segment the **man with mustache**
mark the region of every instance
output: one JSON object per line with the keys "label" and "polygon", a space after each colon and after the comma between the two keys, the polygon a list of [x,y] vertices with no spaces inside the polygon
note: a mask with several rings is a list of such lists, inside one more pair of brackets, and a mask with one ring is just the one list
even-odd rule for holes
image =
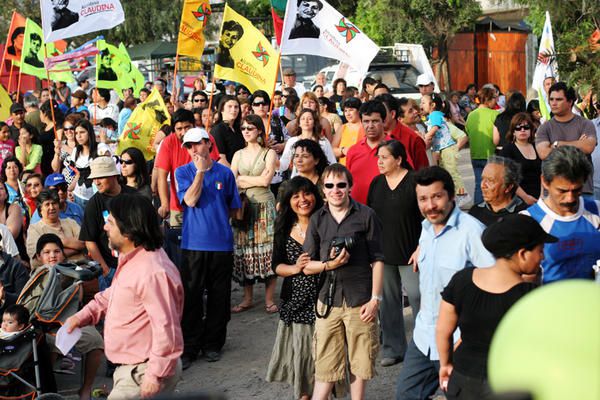
{"label": "man with mustache", "polygon": [[559,238],[559,242],[547,245],[544,249],[544,259],[541,264],[543,271],[543,283],[576,278],[593,279],[592,267],[600,257],[600,212],[600,203],[589,197],[582,196],[585,184],[592,172],[592,165],[583,151],[573,146],[562,146],[554,149],[542,163],[542,176],[541,181],[547,195],[523,212],[537,220],[545,231]]}
{"label": "man with mustache", "polygon": [[[396,400],[419,400],[428,398],[435,393],[438,387],[439,357],[435,338],[442,291],[455,273],[467,267],[489,267],[495,263],[494,257],[484,247],[481,241],[481,236],[485,226],[473,217],[463,212],[455,205],[455,189],[452,177],[445,169],[435,166],[421,169],[415,174],[417,200],[420,211],[424,217],[418,249],[408,262],[413,262],[414,270],[419,272],[419,288],[421,296],[420,309],[416,318],[413,338],[409,344],[404,359],[404,365],[398,378]],[[459,334],[454,334],[454,343],[458,340]]]}

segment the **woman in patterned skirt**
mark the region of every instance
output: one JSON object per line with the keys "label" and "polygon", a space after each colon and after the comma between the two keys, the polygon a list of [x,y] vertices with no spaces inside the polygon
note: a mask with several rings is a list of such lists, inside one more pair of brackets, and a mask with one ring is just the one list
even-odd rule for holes
{"label": "woman in patterned skirt", "polygon": [[244,287],[244,297],[240,304],[232,308],[232,312],[237,313],[245,311],[252,307],[253,286],[256,281],[266,282],[265,308],[268,313],[276,313],[278,308],[273,299],[276,281],[276,277],[271,268],[271,262],[273,246],[273,231],[275,216],[275,201],[274,196],[270,190],[270,184],[276,169],[277,156],[275,152],[267,147],[263,120],[258,115],[248,115],[242,120],[241,129],[246,145],[244,149],[239,150],[234,154],[230,168],[236,177],[238,189],[247,196],[250,206],[248,225],[244,227],[234,227],[234,267],[233,276],[234,280]]}
{"label": "woman in patterned skirt", "polygon": [[297,176],[289,181],[281,198],[280,209],[276,222],[272,265],[275,272],[284,278],[281,292],[280,319],[276,339],[268,369],[266,381],[286,382],[293,386],[295,398],[308,399],[312,392],[314,381],[314,363],[311,353],[311,347],[315,318],[314,305],[318,275],[305,275],[302,271],[310,260],[308,254],[304,252],[302,247],[311,215],[323,205],[323,201],[315,184],[305,177]]}

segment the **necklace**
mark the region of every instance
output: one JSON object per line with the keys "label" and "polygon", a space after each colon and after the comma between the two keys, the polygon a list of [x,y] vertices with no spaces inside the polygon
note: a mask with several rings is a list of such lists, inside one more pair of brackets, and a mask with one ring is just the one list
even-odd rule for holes
{"label": "necklace", "polygon": [[298,223],[294,223],[294,228],[296,228],[297,232],[298,235],[303,239],[305,239],[306,234],[304,230],[302,228]]}

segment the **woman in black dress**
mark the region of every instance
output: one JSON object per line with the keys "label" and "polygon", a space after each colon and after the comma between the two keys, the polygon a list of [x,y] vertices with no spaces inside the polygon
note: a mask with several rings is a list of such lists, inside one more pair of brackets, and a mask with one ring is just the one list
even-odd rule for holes
{"label": "woman in black dress", "polygon": [[[496,263],[490,268],[466,268],[456,273],[443,291],[436,331],[436,340],[440,358],[439,382],[448,400],[459,399],[483,399],[492,393],[487,381],[487,361],[489,349],[493,335],[502,318],[515,302],[535,288],[535,284],[528,281],[540,271],[540,263],[543,259],[544,243],[556,242],[558,239],[546,233],[533,218],[519,214],[511,214],[486,228],[482,236],[482,242],[487,250],[491,252],[496,259]],[[457,348],[453,351],[453,344],[457,338],[454,334],[458,326],[461,340]]]}
{"label": "woman in black dress", "polygon": [[382,332],[382,366],[390,366],[403,360],[407,345],[402,309],[403,305],[402,285],[406,289],[413,314],[413,322],[420,307],[419,276],[409,264],[409,259],[417,247],[420,234],[422,217],[418,207],[412,169],[408,162],[405,148],[399,141],[391,140],[379,145],[377,156],[380,175],[374,178],[370,186],[366,204],[374,210],[382,222],[383,228],[383,247],[385,260],[383,288],[383,299],[380,306],[380,316]]}
{"label": "woman in black dress", "polygon": [[229,168],[235,152],[244,148],[246,144],[240,129],[241,120],[240,104],[236,96],[231,95],[224,95],[219,102],[216,124],[212,128],[210,133],[214,138],[220,154],[220,158],[219,162]]}
{"label": "woman in black dress", "polygon": [[510,124],[510,128],[506,137],[507,143],[499,155],[511,159],[520,164],[523,177],[519,188],[515,194],[520,197],[529,205],[535,204],[541,193],[541,184],[540,180],[542,160],[539,157],[534,145],[534,124],[528,113],[522,112],[515,115],[512,119]]}
{"label": "woman in black dress", "polygon": [[277,275],[284,277],[281,292],[280,317],[276,338],[267,372],[267,381],[286,382],[293,386],[295,398],[308,399],[312,392],[314,381],[314,363],[311,353],[312,340],[315,318],[314,305],[318,275],[304,275],[303,269],[311,259],[302,249],[311,214],[323,206],[323,201],[316,186],[307,178],[297,176],[290,180],[282,197],[279,211],[275,224],[275,229],[272,262],[272,267]]}

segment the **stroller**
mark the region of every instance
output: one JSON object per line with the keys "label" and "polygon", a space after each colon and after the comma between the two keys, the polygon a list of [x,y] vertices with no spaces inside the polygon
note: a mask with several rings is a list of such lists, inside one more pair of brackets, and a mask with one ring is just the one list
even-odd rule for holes
{"label": "stroller", "polygon": [[[47,355],[48,349],[44,347],[45,334],[54,335],[67,319],[78,311],[82,291],[81,282],[97,278],[102,270],[96,262],[85,262],[76,264],[65,263],[54,266],[44,266],[35,270],[19,296],[17,303],[26,307],[30,313],[30,322],[24,330],[7,340],[0,339],[0,399],[20,400],[25,399],[63,399],[60,395],[52,393],[42,394],[42,385],[46,390],[55,391],[55,386]],[[50,382],[44,382],[41,376],[50,376]],[[31,383],[27,379],[36,381]]]}

